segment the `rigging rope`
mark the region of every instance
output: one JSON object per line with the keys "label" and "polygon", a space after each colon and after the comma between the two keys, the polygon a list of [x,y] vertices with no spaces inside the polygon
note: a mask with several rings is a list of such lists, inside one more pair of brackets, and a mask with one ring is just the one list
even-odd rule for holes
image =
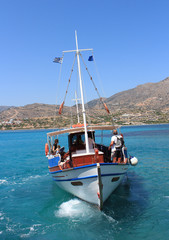
{"label": "rigging rope", "polygon": [[103,104],[108,114],[110,114],[110,112],[106,104],[103,100],[99,93],[98,89],[97,88],[91,75],[90,74],[86,64],[85,63],[81,53],[80,54],[80,55],[86,70],[87,71],[91,81],[92,81],[94,87],[98,95],[100,100]]}
{"label": "rigging rope", "polygon": [[67,87],[65,95],[64,100],[61,104],[59,108],[59,114],[63,113],[62,112],[63,107],[65,102],[68,91],[69,86],[71,78],[73,71],[75,61],[76,57],[76,53],[74,59],[73,64],[71,70],[70,77],[69,78]]}
{"label": "rigging rope", "polygon": [[98,67],[97,66],[95,56],[93,59],[96,71],[96,74],[99,81],[102,92],[103,96],[106,96],[104,90],[102,83],[100,73],[99,75]]}
{"label": "rigging rope", "polygon": [[[62,59],[60,69],[59,75],[58,84],[57,90],[59,91],[60,88],[59,88],[61,76],[62,68],[63,61],[64,53],[62,53]],[[57,98],[58,94],[56,94],[56,105],[57,103]]]}
{"label": "rigging rope", "polygon": [[[96,70],[97,76],[97,77],[99,80],[102,92],[103,92],[103,96],[105,96],[105,93],[103,88],[101,79],[97,66],[95,58],[93,58]],[[115,125],[114,119],[112,117],[111,119],[112,125]],[[93,56],[93,52],[92,50],[92,54]]]}
{"label": "rigging rope", "polygon": [[56,99],[56,107],[55,111],[56,110],[55,118],[54,121],[56,125],[56,119],[57,121],[56,117],[57,111],[57,98],[59,94],[58,94],[60,87],[60,81],[61,77],[62,67],[64,55],[64,53],[62,53],[62,59],[59,73],[58,84],[57,83],[58,87],[57,85]]}

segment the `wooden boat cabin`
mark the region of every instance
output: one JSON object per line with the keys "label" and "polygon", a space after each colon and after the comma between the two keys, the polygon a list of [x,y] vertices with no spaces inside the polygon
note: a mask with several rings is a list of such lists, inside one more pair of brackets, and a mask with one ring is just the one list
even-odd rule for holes
{"label": "wooden boat cabin", "polygon": [[[68,136],[68,150],[66,153],[64,147],[60,148],[59,152],[55,154],[51,154],[50,151],[46,154],[48,156],[49,166],[49,170],[53,172],[53,171],[64,170],[72,168],[80,167],[93,164],[100,163],[110,163],[111,161],[111,151],[108,147],[103,144],[101,144],[95,143],[95,130],[91,129],[87,131],[88,137],[89,149],[88,153],[86,150],[85,135],[84,128],[80,128],[82,129],[77,129],[61,130],[57,132],[51,133],[50,132],[49,137],[54,137],[61,134],[65,133],[69,133]],[[122,163],[122,160],[124,165],[125,159],[127,162],[127,156],[124,156],[124,161],[121,159],[118,160],[118,163]],[[49,145],[51,145],[51,142],[50,144],[51,138],[49,141]]]}

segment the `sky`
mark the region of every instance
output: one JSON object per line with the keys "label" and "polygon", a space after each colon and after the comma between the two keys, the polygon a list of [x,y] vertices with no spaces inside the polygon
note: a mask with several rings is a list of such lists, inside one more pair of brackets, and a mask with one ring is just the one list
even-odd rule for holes
{"label": "sky", "polygon": [[[95,83],[99,90],[101,96],[105,97],[109,97],[116,93],[127,90],[148,82],[157,82],[162,80],[169,76],[169,19],[168,15],[169,7],[169,0],[84,0],[86,1],[75,0],[0,0],[0,105],[5,106],[22,106],[34,103],[55,104],[59,104],[63,101],[74,57],[71,53],[65,54],[61,73],[60,70],[61,65],[52,62],[55,57],[62,57],[62,50],[70,50],[76,48],[75,39],[75,30],[77,30],[79,48],[93,48],[95,62],[88,62],[87,59],[91,53],[84,52],[84,59],[88,67],[93,73]],[[92,93],[93,87],[89,85],[90,79],[86,80],[87,74],[85,73],[83,79],[85,87],[85,101],[90,101],[98,96]],[[77,74],[75,70],[70,83],[71,97],[66,97],[65,105],[71,105],[74,92],[71,88],[77,80]],[[67,68],[69,59],[71,60],[69,71]]]}

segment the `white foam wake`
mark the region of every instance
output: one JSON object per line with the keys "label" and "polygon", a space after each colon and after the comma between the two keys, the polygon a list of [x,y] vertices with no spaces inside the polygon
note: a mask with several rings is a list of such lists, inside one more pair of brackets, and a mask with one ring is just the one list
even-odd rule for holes
{"label": "white foam wake", "polygon": [[33,175],[35,176],[30,176],[22,179],[23,182],[25,182],[36,179],[42,177],[39,175]]}
{"label": "white foam wake", "polygon": [[29,230],[29,232],[27,233],[21,234],[20,237],[23,238],[27,238],[35,234],[38,230],[38,228],[42,225],[40,224],[34,224],[34,225],[30,227],[25,229],[25,230]]}
{"label": "white foam wake", "polygon": [[59,210],[55,211],[55,216],[58,217],[71,217],[71,218],[83,216],[87,214],[86,207],[87,206],[83,206],[87,203],[80,201],[82,200],[77,199],[73,199],[71,200],[70,200],[61,204],[59,207]]}
{"label": "white foam wake", "polygon": [[7,184],[8,182],[4,179],[0,179],[0,185],[3,184]]}
{"label": "white foam wake", "polygon": [[109,221],[107,222],[118,223],[118,221],[117,221],[112,217],[104,213],[102,213],[104,217],[107,217],[105,218]]}

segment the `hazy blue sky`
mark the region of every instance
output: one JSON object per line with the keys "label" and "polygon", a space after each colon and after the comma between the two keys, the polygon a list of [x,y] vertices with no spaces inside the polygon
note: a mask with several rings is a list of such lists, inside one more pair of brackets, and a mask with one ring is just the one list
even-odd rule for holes
{"label": "hazy blue sky", "polygon": [[[0,0],[0,105],[10,105],[21,106],[33,103],[44,103],[55,104],[58,91],[58,80],[60,65],[52,62],[53,58],[62,55],[62,50],[75,49],[75,29],[78,34],[79,48],[93,48],[97,66],[100,77],[103,83],[100,92],[104,92],[104,97],[108,97],[118,92],[129,89],[148,82],[157,82],[169,76],[169,0],[86,0],[84,1],[76,0]],[[62,75],[58,103],[60,103],[66,88],[68,78]],[[90,87],[86,91],[87,100],[97,97],[91,94]],[[70,104],[70,98],[67,99],[66,105]],[[89,63],[88,67],[92,66],[93,63]]]}

